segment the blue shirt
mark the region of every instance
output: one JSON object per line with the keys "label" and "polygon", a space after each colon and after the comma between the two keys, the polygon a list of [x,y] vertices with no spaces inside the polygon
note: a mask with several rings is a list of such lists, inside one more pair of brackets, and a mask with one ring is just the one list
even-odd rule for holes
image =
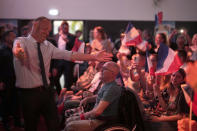
{"label": "blue shirt", "polygon": [[110,103],[106,109],[105,109],[101,115],[103,117],[116,117],[118,114],[118,110],[119,100],[121,93],[121,87],[117,85],[118,84],[114,81],[103,85],[103,87],[99,90],[98,95],[96,101],[95,108],[98,105],[101,100],[104,101],[106,101]]}

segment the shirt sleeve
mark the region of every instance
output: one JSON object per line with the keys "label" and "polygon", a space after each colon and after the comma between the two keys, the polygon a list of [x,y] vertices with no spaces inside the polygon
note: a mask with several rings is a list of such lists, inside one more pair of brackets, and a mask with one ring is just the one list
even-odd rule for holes
{"label": "shirt sleeve", "polygon": [[25,51],[25,43],[23,39],[24,38],[19,37],[15,39],[13,46],[13,51],[16,47],[18,42],[20,44],[21,48],[23,48]]}
{"label": "shirt sleeve", "polygon": [[53,45],[51,44],[49,45],[53,47],[51,47],[52,49],[52,59],[62,59],[70,61],[71,59],[72,51],[62,50],[61,50]]}
{"label": "shirt sleeve", "polygon": [[101,100],[106,101],[110,103],[111,103],[115,100],[120,96],[120,91],[118,91],[118,87],[116,86],[110,86],[112,87],[108,87],[108,88],[104,93],[102,98],[101,99]]}

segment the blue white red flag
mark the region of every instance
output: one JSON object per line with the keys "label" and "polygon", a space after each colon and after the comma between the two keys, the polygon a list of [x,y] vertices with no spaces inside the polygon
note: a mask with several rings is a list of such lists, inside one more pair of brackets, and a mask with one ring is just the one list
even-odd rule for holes
{"label": "blue white red flag", "polygon": [[151,76],[155,76],[155,70],[152,63],[150,59],[150,55],[148,50],[146,50],[146,67],[147,73],[148,71]]}
{"label": "blue white red flag", "polygon": [[161,42],[159,49],[158,48],[157,64],[157,68],[155,74],[158,75],[167,75],[175,72],[178,71],[182,64],[182,62],[181,62],[179,57],[177,53],[175,52],[170,48],[166,45],[162,43]]}
{"label": "blue white red flag", "polygon": [[163,12],[159,11],[161,12],[159,12],[156,14],[155,15],[155,25],[162,24],[163,18]]}
{"label": "blue white red flag", "polygon": [[135,46],[141,50],[145,51],[146,49],[146,44],[147,42],[142,40],[142,39],[137,29],[130,23],[129,23],[125,32],[125,36],[122,42],[127,46]]}
{"label": "blue white red flag", "polygon": [[193,112],[197,117],[197,92],[194,91],[189,85],[185,84],[181,85],[181,86],[185,99],[186,102],[190,108],[191,110],[191,107]]}

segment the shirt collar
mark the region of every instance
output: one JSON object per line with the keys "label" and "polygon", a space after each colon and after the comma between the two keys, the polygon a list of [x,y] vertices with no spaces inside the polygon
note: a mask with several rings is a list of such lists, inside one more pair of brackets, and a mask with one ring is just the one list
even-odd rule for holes
{"label": "shirt collar", "polygon": [[31,41],[29,42],[36,43],[38,42],[30,35],[28,35],[28,39]]}
{"label": "shirt collar", "polygon": [[114,81],[116,80],[112,81],[104,84],[106,85],[104,86],[109,86],[109,85],[117,83]]}
{"label": "shirt collar", "polygon": [[[30,35],[28,35],[28,39],[29,39],[31,43],[37,44],[37,41]],[[48,45],[48,43],[46,39],[43,43],[43,44]]]}

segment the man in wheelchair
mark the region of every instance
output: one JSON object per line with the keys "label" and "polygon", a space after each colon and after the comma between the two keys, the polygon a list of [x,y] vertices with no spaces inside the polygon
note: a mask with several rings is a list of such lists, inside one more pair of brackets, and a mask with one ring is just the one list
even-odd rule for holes
{"label": "man in wheelchair", "polygon": [[119,72],[119,67],[116,63],[112,62],[108,62],[103,65],[103,66],[101,78],[103,84],[101,89],[99,91],[97,97],[92,97],[92,99],[96,98],[96,102],[94,108],[88,112],[82,113],[78,116],[73,116],[67,119],[66,124],[65,130],[68,131],[78,131],[76,130],[85,131],[92,131],[96,129],[97,127],[101,125],[107,121],[116,120],[118,117],[118,113],[119,101],[121,94],[121,87],[116,84],[115,79]]}

